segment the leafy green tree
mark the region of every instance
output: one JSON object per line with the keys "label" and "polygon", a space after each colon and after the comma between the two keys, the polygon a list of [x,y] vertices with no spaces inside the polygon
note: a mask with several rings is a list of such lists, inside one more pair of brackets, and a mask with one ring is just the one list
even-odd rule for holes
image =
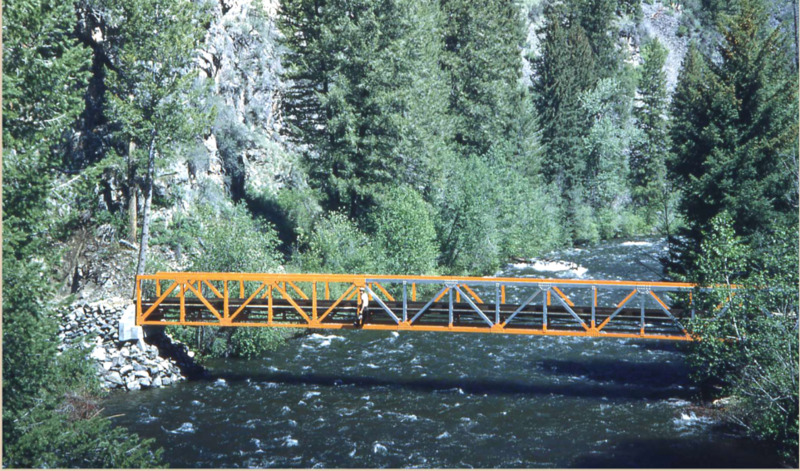
{"label": "leafy green tree", "polygon": [[393,274],[426,275],[434,274],[438,253],[433,217],[433,209],[426,203],[418,192],[406,187],[392,186],[382,193],[376,210],[371,216],[371,223],[375,229],[375,247],[381,252],[385,272]]}
{"label": "leafy green tree", "polygon": [[309,247],[299,257],[302,270],[306,272],[349,273],[373,273],[379,271],[378,267],[381,262],[377,258],[369,238],[357,225],[341,213],[331,212],[316,223],[307,243]]}
{"label": "leafy green tree", "polygon": [[711,220],[711,228],[705,235],[698,255],[698,270],[693,273],[709,290],[696,294],[702,311],[710,313],[694,319],[692,329],[699,341],[692,343],[689,359],[694,378],[706,392],[716,387],[716,394],[733,396],[725,412],[730,419],[756,437],[778,443],[788,463],[796,467],[798,439],[798,366],[797,305],[798,267],[797,227],[777,230],[750,243],[735,233],[733,218],[724,212]]}
{"label": "leafy green tree", "polygon": [[682,248],[682,262],[692,264],[691,250],[696,251],[712,219],[724,210],[733,215],[736,234],[751,236],[771,226],[784,226],[796,220],[798,187],[797,152],[797,77],[790,66],[789,51],[780,32],[770,27],[762,4],[756,0],[742,0],[738,13],[728,18],[723,41],[718,48],[720,63],[693,50],[688,52],[674,100],[672,136],[675,148],[675,158],[672,165],[677,185],[683,188],[684,195],[680,207],[688,222],[687,247]]}
{"label": "leafy green tree", "polygon": [[286,76],[293,84],[287,93],[286,111],[294,137],[312,146],[305,156],[312,180],[324,192],[327,209],[344,210],[351,218],[365,215],[374,203],[375,185],[396,181],[422,189],[426,187],[429,174],[442,154],[448,152],[446,142],[449,126],[446,116],[446,95],[442,74],[437,65],[440,40],[438,5],[432,1],[421,1],[408,4],[390,0],[360,0],[356,2],[296,0],[282,3],[281,25],[289,52],[286,58]]}
{"label": "leafy green tree", "polygon": [[437,237],[439,241],[441,254],[440,265],[451,274],[485,274],[492,273],[500,266],[500,236],[497,225],[495,189],[498,183],[488,164],[482,158],[472,155],[465,162],[454,164],[454,168],[446,172],[448,178],[441,192],[434,195],[434,205],[438,210],[436,221]]}
{"label": "leafy green tree", "polygon": [[131,177],[130,186],[141,182],[141,191],[144,199],[140,248],[136,274],[142,274],[145,270],[150,226],[150,213],[157,160],[163,162],[168,159],[180,148],[180,144],[193,141],[210,122],[210,112],[197,108],[197,93],[206,89],[195,74],[190,73],[196,61],[195,56],[204,32],[203,24],[206,20],[202,5],[194,2],[165,2],[161,0],[138,0],[134,1],[98,0],[95,9],[102,12],[110,18],[113,34],[107,39],[111,49],[108,80],[110,118],[121,126],[118,138],[133,144],[128,148],[127,163]]}
{"label": "leafy green tree", "polygon": [[274,272],[280,264],[281,258],[277,250],[278,238],[273,228],[265,222],[252,217],[242,203],[219,211],[207,206],[198,209],[204,221],[196,234],[200,251],[192,257],[190,271],[203,272],[242,272],[249,273]]}
{"label": "leafy green tree", "polygon": [[593,89],[581,95],[581,108],[585,114],[590,117],[590,126],[587,134],[583,141],[583,151],[581,157],[587,167],[584,176],[586,196],[586,201],[599,216],[601,223],[599,229],[603,238],[609,238],[619,235],[622,224],[621,219],[630,199],[627,179],[628,171],[628,159],[631,143],[636,137],[636,128],[630,125],[631,103],[630,95],[622,82],[616,79],[601,79]]}

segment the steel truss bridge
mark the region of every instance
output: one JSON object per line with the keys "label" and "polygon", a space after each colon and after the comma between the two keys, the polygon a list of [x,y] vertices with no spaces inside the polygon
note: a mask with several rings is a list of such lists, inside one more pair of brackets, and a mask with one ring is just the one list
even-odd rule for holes
{"label": "steel truss bridge", "polygon": [[[686,321],[696,316],[692,293],[698,286],[687,283],[513,278],[318,274],[188,273],[183,272],[136,276],[137,325],[148,326],[184,325],[188,326],[265,327],[455,332],[653,339],[690,341],[694,338],[686,328]],[[364,288],[370,299],[362,324],[356,325],[359,288]]]}

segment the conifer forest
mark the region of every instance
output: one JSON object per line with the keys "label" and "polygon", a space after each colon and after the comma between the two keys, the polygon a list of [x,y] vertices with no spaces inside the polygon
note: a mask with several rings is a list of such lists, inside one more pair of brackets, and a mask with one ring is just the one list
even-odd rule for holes
{"label": "conifer forest", "polygon": [[[75,305],[117,297],[131,302],[135,274],[175,271],[493,276],[507,265],[575,247],[588,250],[607,241],[637,239],[664,241],[661,279],[716,286],[697,301],[708,307],[727,302],[733,284],[751,293],[725,311],[726,323],[699,318],[693,327],[699,340],[683,347],[695,404],[727,403],[714,417],[739,436],[774,449],[785,466],[798,466],[798,197],[798,1],[792,0],[220,0],[4,0],[2,12],[2,393],[4,467],[159,467],[169,464],[169,448],[114,423],[102,406],[109,394],[87,336],[64,348]],[[198,361],[278,355],[292,338],[273,329],[167,328],[170,338],[191,348]]]}

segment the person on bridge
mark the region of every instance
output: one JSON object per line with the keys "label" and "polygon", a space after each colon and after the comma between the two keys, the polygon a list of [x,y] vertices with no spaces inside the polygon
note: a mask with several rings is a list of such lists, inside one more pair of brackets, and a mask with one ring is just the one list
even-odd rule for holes
{"label": "person on bridge", "polygon": [[359,289],[359,295],[357,305],[358,303],[356,327],[362,327],[364,322],[364,315],[368,307],[369,301],[369,297],[366,292],[363,287]]}

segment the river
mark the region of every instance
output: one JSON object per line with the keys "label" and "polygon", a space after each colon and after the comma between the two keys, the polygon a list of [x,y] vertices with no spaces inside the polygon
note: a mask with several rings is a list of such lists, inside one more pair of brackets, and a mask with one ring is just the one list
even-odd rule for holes
{"label": "river", "polygon": [[[654,341],[431,333],[427,332],[323,331],[289,341],[285,347],[258,361],[214,360],[207,363],[213,378],[160,389],[111,394],[103,407],[114,423],[157,441],[171,467],[393,467],[458,468],[482,467],[774,467],[780,463],[773,449],[740,437],[706,417],[695,415],[690,406],[697,393],[690,384],[681,345]],[[658,240],[608,242],[591,248],[557,251],[534,263],[509,265],[500,273],[505,275],[571,278],[658,280],[661,272],[656,258],[665,248]]]}

